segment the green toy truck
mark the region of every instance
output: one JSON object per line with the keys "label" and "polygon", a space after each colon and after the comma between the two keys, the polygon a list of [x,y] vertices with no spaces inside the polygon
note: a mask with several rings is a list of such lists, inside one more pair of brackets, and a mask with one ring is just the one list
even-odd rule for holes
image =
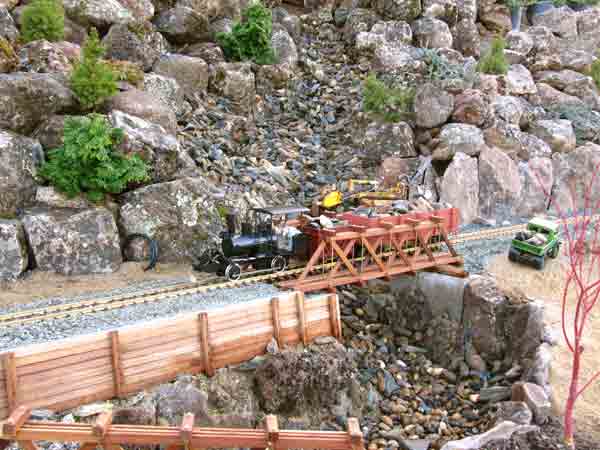
{"label": "green toy truck", "polygon": [[539,218],[534,218],[528,223],[526,231],[518,232],[513,240],[512,240],[508,255],[509,260],[515,262],[528,263],[540,271],[544,268],[546,255],[554,259],[558,256],[561,243],[559,239],[559,223],[551,220]]}

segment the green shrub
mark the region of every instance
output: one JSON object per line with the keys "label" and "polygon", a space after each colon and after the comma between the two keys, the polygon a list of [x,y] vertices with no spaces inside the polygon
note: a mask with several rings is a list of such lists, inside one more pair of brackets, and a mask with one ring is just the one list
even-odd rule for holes
{"label": "green shrub", "polygon": [[374,113],[383,117],[386,121],[393,122],[397,122],[408,116],[412,113],[415,92],[414,89],[407,87],[390,87],[378,80],[373,73],[367,77],[363,87],[363,107],[364,111]]}
{"label": "green shrub", "polygon": [[138,155],[124,156],[116,150],[116,146],[123,140],[122,129],[112,128],[105,118],[97,114],[91,114],[87,117],[70,117],[65,120],[64,137],[64,145],[49,152],[48,161],[41,167],[40,176],[70,197],[83,193],[92,201],[101,201],[105,193],[117,194],[123,192],[130,183],[141,182],[148,179],[148,169],[146,163]]}
{"label": "green shrub", "polygon": [[276,62],[275,55],[271,45],[272,31],[272,15],[270,10],[262,5],[259,1],[244,9],[242,21],[235,23],[230,33],[217,33],[217,41],[222,48],[225,55],[228,59],[236,61],[252,61],[258,64],[272,64]]}
{"label": "green shrub", "polygon": [[596,59],[592,64],[590,74],[594,82],[598,88],[599,90],[600,88],[600,59]]}
{"label": "green shrub", "polygon": [[102,103],[117,92],[117,76],[107,63],[101,60],[102,57],[105,53],[105,49],[100,42],[97,31],[93,28],[85,43],[83,50],[83,57],[75,66],[71,76],[71,86],[80,103],[84,108],[89,109],[94,107]]}
{"label": "green shrub", "polygon": [[22,14],[22,35],[25,42],[44,39],[50,41],[60,41],[64,39],[64,10],[61,0],[35,0],[25,7]]}
{"label": "green shrub", "polygon": [[504,54],[505,42],[503,38],[495,38],[492,43],[491,49],[481,58],[477,67],[478,71],[482,73],[499,75],[503,75],[507,73],[509,65]]}

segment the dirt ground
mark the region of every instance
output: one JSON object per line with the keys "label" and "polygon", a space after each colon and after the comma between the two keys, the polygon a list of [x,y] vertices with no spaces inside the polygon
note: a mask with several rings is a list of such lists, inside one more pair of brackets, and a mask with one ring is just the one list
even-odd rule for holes
{"label": "dirt ground", "polygon": [[151,280],[179,278],[188,278],[192,282],[196,277],[190,265],[160,264],[154,269],[144,273],[143,269],[148,262],[127,262],[122,264],[118,271],[110,274],[104,274],[73,276],[66,276],[48,272],[33,271],[24,278],[12,283],[1,283],[0,307],[17,303],[28,303],[40,299],[44,299],[52,297],[70,297],[92,292],[97,292],[126,287],[131,284]]}
{"label": "dirt ground", "polygon": [[[561,306],[560,301],[564,280],[563,273],[560,260],[547,260],[547,264],[544,270],[540,271],[508,261],[507,255],[499,255],[489,262],[487,270],[505,285],[511,287],[518,287],[531,297],[542,300],[546,308],[545,313],[546,321],[556,332],[560,343],[553,348],[554,357],[551,374],[551,382],[555,397],[554,402],[555,412],[560,416],[566,400],[570,378],[571,362],[571,354],[566,345],[561,330]],[[586,391],[577,401],[575,413],[577,429],[584,432],[594,439],[600,441],[600,379]],[[582,359],[582,380],[587,380],[594,373],[600,369],[600,303],[592,312],[587,326],[585,330],[584,343],[585,350]],[[573,298],[570,297],[570,305],[574,304]],[[574,309],[570,307],[569,314]]]}

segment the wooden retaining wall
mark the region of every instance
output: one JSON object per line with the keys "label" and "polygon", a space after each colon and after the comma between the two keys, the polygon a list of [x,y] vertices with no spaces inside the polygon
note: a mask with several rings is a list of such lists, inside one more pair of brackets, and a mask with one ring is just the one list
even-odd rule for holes
{"label": "wooden retaining wall", "polygon": [[0,371],[0,420],[7,418],[18,406],[25,405],[31,408],[42,408],[60,411],[83,404],[126,395],[172,379],[179,373],[205,373],[212,376],[215,369],[245,361],[266,351],[266,346],[273,337],[283,346],[300,342],[308,343],[318,336],[341,337],[341,324],[337,295],[325,295],[305,300],[303,293],[290,293],[276,298],[255,301],[202,312],[182,315],[172,319],[149,322],[139,326],[131,326],[112,331],[19,348],[1,355],[2,367]]}

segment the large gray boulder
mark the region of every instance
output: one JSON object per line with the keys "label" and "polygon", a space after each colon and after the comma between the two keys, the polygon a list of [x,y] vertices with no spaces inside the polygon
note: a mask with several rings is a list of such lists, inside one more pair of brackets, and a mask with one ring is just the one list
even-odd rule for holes
{"label": "large gray boulder", "polygon": [[177,121],[174,112],[158,99],[146,92],[135,89],[131,89],[126,91],[118,93],[109,100],[108,105],[108,110],[118,110],[134,116],[139,117],[149,122],[157,124],[161,126],[167,131],[171,133],[175,133],[177,129]]}
{"label": "large gray boulder", "polygon": [[466,57],[470,56],[479,57],[481,52],[481,39],[479,34],[479,30],[475,22],[466,18],[459,21],[453,31],[453,40],[454,48]]}
{"label": "large gray boulder", "polygon": [[209,36],[209,22],[207,16],[187,7],[176,7],[163,12],[156,18],[155,23],[159,31],[169,39],[173,43],[181,45],[208,40]]}
{"label": "large gray boulder", "polygon": [[37,208],[26,212],[22,220],[35,262],[38,269],[66,275],[74,275],[96,273],[108,273],[116,271],[120,266],[122,259],[118,229],[112,213],[104,208],[97,208],[85,210],[59,209],[47,209]]}
{"label": "large gray boulder", "polygon": [[17,208],[21,208],[34,197],[37,184],[35,180],[38,168],[44,160],[44,153],[39,141],[6,131],[0,130],[0,214],[14,214]]}
{"label": "large gray boulder", "polygon": [[521,193],[521,183],[517,164],[507,155],[499,149],[486,147],[482,151],[479,156],[479,203],[481,216],[486,218],[502,220],[512,217],[515,204],[519,198]]}
{"label": "large gray boulder", "polygon": [[184,178],[170,182],[150,185],[130,192],[123,195],[120,211],[120,226],[125,234],[142,233],[158,241],[160,252],[160,261],[170,261],[189,262],[207,248],[221,229],[221,219],[215,203],[219,196],[211,187],[205,178],[196,178]]}
{"label": "large gray boulder", "polygon": [[271,44],[275,55],[276,63],[286,65],[293,67],[298,63],[298,51],[293,38],[283,26],[275,25],[273,29]]}
{"label": "large gray boulder", "polygon": [[460,213],[461,223],[468,224],[477,218],[479,207],[479,187],[478,166],[477,159],[469,156],[459,151],[454,157],[443,176],[440,189],[440,201],[449,203],[454,206],[459,208]]}
{"label": "large gray boulder", "polygon": [[159,101],[168,109],[174,112],[176,117],[180,118],[190,111],[190,106],[185,100],[183,90],[174,78],[170,78],[152,73],[144,75],[144,81],[143,90]]}
{"label": "large gray boulder", "polygon": [[238,113],[246,115],[252,113],[255,101],[255,77],[250,64],[246,63],[222,63],[215,66],[209,83],[209,89],[229,100],[234,110]]}
{"label": "large gray boulder", "polygon": [[520,199],[517,206],[516,213],[519,217],[532,217],[537,214],[545,212],[549,201],[549,195],[551,192],[554,181],[554,177],[552,161],[549,157],[535,157],[526,162],[519,162],[519,173],[522,187]]}
{"label": "large gray boulder", "polygon": [[178,0],[175,6],[187,7],[201,14],[206,15],[210,22],[220,18],[235,19],[240,19],[241,9],[245,6],[246,2],[241,0]]}
{"label": "large gray boulder", "polygon": [[19,32],[12,16],[6,8],[2,6],[0,1],[0,38],[3,38],[10,42],[15,42],[15,41],[19,35]]}
{"label": "large gray boulder", "polygon": [[574,96],[580,99],[589,106],[595,109],[599,109],[600,105],[600,97],[596,86],[592,78],[573,70],[566,69],[559,71],[543,71],[535,73],[535,80],[539,83],[544,83],[569,95]]}
{"label": "large gray boulder", "polygon": [[364,132],[361,142],[367,160],[375,161],[377,164],[387,157],[400,157],[405,158],[417,156],[414,144],[414,134],[410,126],[406,122],[390,123],[386,123],[378,121],[374,121],[369,123]]}
{"label": "large gray boulder", "polygon": [[27,246],[24,231],[21,223],[17,220],[0,219],[0,280],[7,280],[11,281],[15,279],[27,269],[29,261]]}
{"label": "large gray boulder", "polygon": [[[600,201],[600,182],[596,175],[600,166],[600,146],[592,143],[588,143],[567,154],[554,154],[552,158],[555,183],[553,194],[554,201],[560,206],[563,212],[574,210],[580,210],[586,207],[585,194],[589,188],[590,183],[595,179],[595,183],[591,190],[590,202],[595,206]],[[572,187],[574,189],[576,198],[572,198],[571,191]],[[551,211],[558,212],[552,206]]]}
{"label": "large gray boulder", "polygon": [[156,74],[175,79],[182,89],[185,95],[190,98],[194,98],[195,94],[201,94],[205,92],[208,86],[209,74],[208,64],[203,59],[179,54],[168,54],[162,56],[156,61],[153,70]]}
{"label": "large gray boulder", "polygon": [[452,48],[453,38],[448,24],[440,20],[428,17],[425,17],[416,21],[412,25],[414,43],[416,47],[429,48]]}
{"label": "large gray boulder", "polygon": [[474,89],[469,89],[454,97],[454,110],[452,114],[452,121],[478,126],[481,126],[488,122],[492,116],[492,111],[487,96],[481,91]]}
{"label": "large gray boulder", "polygon": [[155,31],[152,23],[142,23],[134,25],[118,24],[113,25],[102,41],[105,46],[107,51],[106,56],[111,59],[128,61],[138,63],[144,71],[150,70],[155,62],[161,55],[169,50],[169,46],[166,40],[159,32]]}
{"label": "large gray boulder", "polygon": [[21,48],[18,53],[19,59],[19,65],[17,69],[20,72],[53,73],[59,73],[68,76],[73,68],[73,64],[80,59],[80,46],[67,42],[49,42],[45,40],[38,40],[29,43]]}
{"label": "large gray boulder", "polygon": [[65,120],[69,117],[64,115],[55,115],[50,117],[39,125],[32,134],[33,139],[37,139],[45,150],[55,149],[63,145],[64,141],[64,130]]}
{"label": "large gray boulder", "polygon": [[0,128],[11,130],[28,136],[39,124],[52,115],[70,110],[75,107],[76,101],[72,92],[66,86],[66,80],[58,75],[53,74],[21,73],[0,74]]}
{"label": "large gray boulder", "polygon": [[543,14],[534,16],[532,18],[533,26],[542,26],[548,28],[556,35],[562,38],[574,38],[578,36],[577,23],[578,14],[566,6],[558,8],[553,8]]}
{"label": "large gray boulder", "polygon": [[350,10],[346,19],[343,31],[344,38],[349,44],[353,44],[359,34],[369,32],[378,19],[377,15],[373,10],[364,8],[355,8]]}
{"label": "large gray boulder", "polygon": [[520,64],[512,64],[509,68],[505,77],[506,83],[506,90],[509,95],[522,95],[535,94],[537,91],[536,85],[530,72],[526,67]]}
{"label": "large gray boulder", "polygon": [[138,21],[146,21],[151,19],[154,15],[154,6],[150,0],[63,0],[63,4],[67,15],[76,22],[85,26],[93,26],[105,29],[113,24],[120,23],[130,23]]}
{"label": "large gray boulder", "polygon": [[470,156],[477,156],[485,147],[485,142],[482,130],[473,125],[456,123],[458,124],[448,124],[443,127],[439,136],[440,142],[433,153],[433,159],[440,160],[450,160],[458,151]]}
{"label": "large gray boulder", "polygon": [[124,134],[124,140],[120,146],[120,150],[128,154],[132,153],[140,155],[151,166],[151,175],[153,182],[172,181],[182,169],[195,167],[194,162],[181,148],[175,136],[166,132],[160,125],[148,122],[140,118],[116,110],[109,113],[109,120],[114,127],[122,129]]}
{"label": "large gray boulder", "polygon": [[415,121],[418,126],[424,128],[433,128],[444,124],[451,115],[454,109],[454,96],[441,88],[431,83],[427,83],[417,88],[414,100]]}
{"label": "large gray boulder", "polygon": [[554,152],[563,153],[567,153],[574,150],[576,147],[576,136],[572,124],[569,120],[557,119],[552,120],[539,120],[533,123],[530,129],[530,133],[545,141],[551,147]]}
{"label": "large gray boulder", "polygon": [[395,20],[400,20],[410,22],[419,17],[422,11],[422,7],[421,0],[373,0],[373,6],[376,12],[386,19]]}

